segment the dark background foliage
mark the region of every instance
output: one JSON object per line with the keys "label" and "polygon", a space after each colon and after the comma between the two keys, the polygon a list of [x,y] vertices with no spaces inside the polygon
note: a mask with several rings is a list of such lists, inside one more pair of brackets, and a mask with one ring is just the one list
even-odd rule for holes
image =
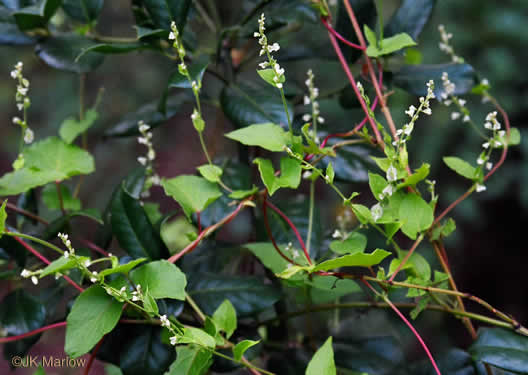
{"label": "dark background foliage", "polygon": [[[487,191],[461,204],[453,214],[458,229],[446,244],[459,289],[479,296],[513,315],[522,322],[528,323],[528,274],[525,269],[528,262],[524,237],[524,223],[528,222],[528,142],[523,142],[520,147],[511,150],[507,162],[489,182]],[[431,20],[420,36],[419,50],[423,53],[423,63],[448,62],[448,58],[439,51],[437,25],[441,23],[454,35],[453,44],[457,52],[483,77],[491,82],[493,95],[498,98],[510,115],[512,125],[519,128],[525,140],[528,135],[526,120],[528,113],[528,77],[525,73],[528,37],[525,0],[483,1],[442,0],[436,6]],[[99,108],[100,117],[89,133],[88,143],[96,158],[97,172],[86,179],[81,195],[85,206],[103,210],[114,188],[136,165],[136,159],[143,151],[134,138],[108,138],[102,136],[145,103],[156,102],[166,87],[168,77],[176,66],[155,52],[142,51],[124,55],[108,55],[99,70],[87,74],[85,101],[89,107],[103,87],[105,92]],[[14,96],[15,84],[8,74],[17,60],[25,63],[24,73],[31,81],[30,96],[33,102],[28,119],[37,139],[56,134],[63,119],[78,112],[78,75],[53,69],[38,59],[32,46],[1,46],[0,51],[0,127],[0,175],[8,171],[17,151],[19,131],[10,121],[15,112]],[[467,189],[467,183],[441,164],[441,156],[452,155],[476,159],[480,142],[467,127],[449,119],[449,110],[439,105],[433,107],[433,117],[419,120],[410,147],[411,161],[430,161],[440,196],[440,205],[444,207]],[[302,91],[306,69],[313,66],[317,85],[325,92],[342,89],[343,75],[335,62],[325,58],[332,55],[324,29],[319,23],[306,22],[296,33],[282,35],[280,60],[287,70],[289,90]],[[205,162],[198,139],[189,119],[191,105],[185,104],[154,134],[154,143],[158,152],[157,169],[160,175],[170,177],[183,173],[194,173],[195,167]],[[418,326],[430,340],[432,349],[438,350],[451,345],[467,346],[470,341],[460,322],[447,316],[428,312],[418,320]],[[97,27],[98,32],[103,35],[135,37],[129,0],[113,0],[105,2]],[[214,156],[235,157],[239,150],[220,135],[234,127],[217,108],[213,95],[205,113],[208,127],[204,135]],[[254,239],[248,215],[240,215],[219,237],[231,243],[242,243]],[[318,198],[321,221],[332,224],[322,229],[327,239],[337,214],[337,202],[332,193],[321,186]],[[234,21],[255,2],[251,1],[218,1],[220,16],[226,25]],[[405,110],[416,98],[395,87],[396,92],[389,102],[397,124],[403,124]],[[374,329],[378,320],[388,319],[384,312],[372,312],[367,318],[360,313],[351,318],[351,330]],[[322,113],[330,124],[342,126],[343,110],[333,101],[322,101]],[[207,30],[194,28],[192,22],[187,26],[194,31],[193,39],[207,41],[200,47],[209,53],[216,47]],[[63,335],[59,329],[38,344],[41,349],[45,346],[60,353],[62,344],[56,340]],[[303,45],[321,58],[286,62],[289,54],[302,53]],[[161,190],[155,190],[154,195],[164,213],[176,209],[176,205],[162,194]],[[256,41],[236,45],[232,56],[235,65],[238,57],[256,48]],[[473,99],[469,104],[474,118],[482,120],[489,109]],[[241,68],[241,78],[255,79],[255,60]],[[216,78],[206,75],[204,81],[212,94],[222,88]],[[388,0],[385,10],[387,17],[400,2]],[[351,179],[363,180],[361,168],[349,171]],[[365,190],[364,181],[351,184],[350,190]],[[83,228],[87,236],[93,235],[95,228],[88,225]],[[412,346],[408,353],[421,357],[421,352]],[[288,193],[281,193],[278,201],[292,198]],[[423,255],[432,260],[432,251],[426,249]],[[53,21],[61,27],[60,14]],[[341,103],[346,102],[346,93],[341,93]],[[7,371],[4,364],[0,364],[0,372]],[[303,114],[298,107],[295,115]],[[398,334],[409,335],[401,329]]]}

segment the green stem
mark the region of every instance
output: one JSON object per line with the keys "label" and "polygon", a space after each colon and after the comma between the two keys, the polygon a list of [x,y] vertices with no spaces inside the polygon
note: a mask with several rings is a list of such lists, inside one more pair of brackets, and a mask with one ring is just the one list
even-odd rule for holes
{"label": "green stem", "polygon": [[194,300],[190,295],[186,293],[186,300],[199,317],[202,323],[205,322],[206,318],[206,316],[201,310]]}
{"label": "green stem", "polygon": [[378,24],[379,32],[379,41],[378,39],[379,48],[382,48],[382,45],[384,36],[383,31],[384,27],[383,12],[383,0],[374,0],[378,16],[378,20],[379,26]]}
{"label": "green stem", "polygon": [[293,131],[292,124],[289,113],[287,102],[284,93],[284,91],[281,87],[280,89],[281,97],[286,115],[287,118],[290,135],[293,137]]}
{"label": "green stem", "polygon": [[307,237],[306,242],[307,252],[310,253],[310,249],[312,233],[313,222],[314,208],[315,183],[315,180],[312,180],[310,186],[309,210],[309,219],[308,224]]}
{"label": "green stem", "polygon": [[198,132],[201,145],[203,151],[206,157],[209,164],[212,165],[213,165],[212,161],[210,157],[203,137],[203,132]]}
{"label": "green stem", "polygon": [[46,241],[45,241],[33,236],[17,232],[5,232],[4,235],[5,235],[27,239],[40,244],[53,250],[61,254],[61,256],[64,252],[64,251],[58,247]]}

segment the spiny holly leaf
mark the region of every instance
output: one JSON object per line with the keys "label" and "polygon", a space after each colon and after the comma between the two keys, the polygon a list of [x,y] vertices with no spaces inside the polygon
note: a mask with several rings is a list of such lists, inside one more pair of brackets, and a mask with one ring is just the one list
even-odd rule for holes
{"label": "spiny holly leaf", "polygon": [[77,297],[67,318],[65,352],[74,359],[86,353],[95,346],[104,335],[112,330],[116,325],[121,315],[123,303],[117,301],[111,296],[100,286],[94,285],[86,290]]}
{"label": "spiny holly leaf", "polygon": [[26,149],[24,153],[25,161],[24,167],[13,172],[8,173],[0,179],[0,196],[5,195],[15,195],[26,191],[34,187],[44,185],[51,182],[64,180],[76,175],[92,173],[95,169],[93,157],[87,152],[73,145],[68,145],[56,137],[49,137],[49,138],[33,144]]}
{"label": "spiny holly leaf", "polygon": [[223,195],[216,184],[212,183],[201,177],[189,175],[182,175],[168,180],[164,179],[162,185],[167,195],[172,197],[180,204],[186,215],[188,218],[193,213],[202,211],[217,199]]}
{"label": "spiny holly leaf", "polygon": [[323,345],[319,348],[310,361],[306,370],[306,375],[336,375],[337,372],[334,360],[334,354],[332,346],[332,337],[329,337]]}

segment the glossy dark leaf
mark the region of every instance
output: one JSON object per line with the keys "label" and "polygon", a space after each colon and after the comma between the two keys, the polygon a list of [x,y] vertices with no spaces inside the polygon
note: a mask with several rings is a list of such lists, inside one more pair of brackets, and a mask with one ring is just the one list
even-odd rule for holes
{"label": "glossy dark leaf", "polygon": [[[192,79],[198,82],[201,82],[205,71],[209,63],[208,60],[203,59],[203,60],[195,62],[188,67],[189,73]],[[178,70],[175,70],[171,75],[169,79],[168,88],[191,88],[191,85],[186,76],[180,74]]]}
{"label": "glossy dark leaf", "polygon": [[167,38],[169,34],[169,30],[159,29],[154,29],[147,27],[137,26],[137,25],[133,27],[136,29],[137,37],[137,39],[141,41],[147,41],[159,39],[165,39]]}
{"label": "glossy dark leaf", "polygon": [[394,368],[404,361],[405,357],[400,344],[392,336],[379,336],[355,341],[349,340],[335,339],[334,347],[335,349],[335,360],[337,365],[354,371],[376,374],[392,375]]}
{"label": "glossy dark leaf", "polygon": [[174,347],[162,343],[161,336],[163,328],[157,326],[141,325],[119,325],[113,331],[106,335],[97,355],[98,358],[116,365],[120,367],[123,375],[163,375],[175,358],[176,354]]}
{"label": "glossy dark leaf", "polygon": [[[444,353],[436,356],[436,362],[442,374],[451,375],[478,375],[486,373],[482,363],[474,363],[470,355],[466,352],[460,349],[452,349]],[[435,375],[436,372],[427,358],[416,363],[412,364],[410,373],[414,375]]]}
{"label": "glossy dark leaf", "polygon": [[385,27],[384,33],[384,37],[389,37],[401,33],[406,33],[416,40],[431,16],[436,0],[404,0],[401,5]]}
{"label": "glossy dark leaf", "polygon": [[[20,335],[44,326],[46,317],[46,309],[38,300],[20,288],[4,297],[0,304],[0,325],[6,332],[8,336]],[[39,335],[25,339],[10,343],[4,344],[4,357],[9,360],[12,356],[17,355],[22,356],[26,354],[29,349],[40,337]]]}
{"label": "glossy dark leaf", "polygon": [[166,110],[165,114],[160,111],[158,102],[151,102],[141,107],[135,112],[129,113],[122,118],[120,122],[112,126],[105,132],[105,136],[110,137],[114,137],[135,136],[139,135],[138,125],[138,121],[143,120],[153,128],[161,125],[178,112],[181,106],[189,97],[187,93],[179,93],[167,99],[166,106]]}
{"label": "glossy dark leaf", "polygon": [[470,348],[470,352],[473,358],[502,369],[514,372],[520,374],[528,374],[528,337],[516,333],[502,328],[484,328],[479,330],[479,334],[477,339]]}
{"label": "glossy dark leaf", "polygon": [[19,29],[15,21],[15,19],[8,10],[4,8],[0,8],[0,45],[22,45],[35,43],[36,39],[27,35]]}
{"label": "glossy dark leaf", "polygon": [[[234,123],[237,128],[245,127],[253,124],[266,123],[272,122],[287,127],[288,121],[284,109],[279,90],[263,82],[259,85],[249,83],[233,84],[225,87],[222,91],[220,99],[222,108],[226,116]],[[290,103],[288,109],[290,118],[293,118],[293,109]]]}
{"label": "glossy dark leaf", "polygon": [[92,22],[97,19],[102,9],[104,4],[104,0],[64,0],[62,6],[63,9],[66,14],[77,21],[84,23],[88,23]]}
{"label": "glossy dark leaf", "polygon": [[280,299],[281,293],[271,285],[267,285],[260,279],[249,277],[245,277],[227,276],[215,274],[202,274],[197,277],[190,279],[187,288],[189,294],[207,315],[211,315],[226,298],[232,303],[239,317],[251,315],[269,308]]}
{"label": "glossy dark leaf", "polygon": [[[32,213],[38,215],[38,205],[36,193],[35,189],[32,189],[24,193],[20,194],[17,200],[17,207],[18,207]],[[24,222],[29,221],[34,225],[38,225],[38,221],[33,219],[29,219],[22,215],[17,216],[17,225],[20,229],[23,226]]]}
{"label": "glossy dark leaf", "polygon": [[[225,184],[234,190],[250,189],[251,169],[246,165],[232,161],[228,161],[226,165],[223,168],[223,172],[222,179]],[[234,210],[233,206],[229,204],[234,200],[225,195],[223,196],[206,208],[200,215],[201,223],[204,228],[217,222]]]}
{"label": "glossy dark leaf", "polygon": [[144,257],[155,260],[168,257],[168,252],[159,235],[154,229],[139,200],[126,191],[124,183],[118,191],[114,194],[111,205],[111,220],[112,230],[122,248],[130,255],[134,258],[139,258]]}
{"label": "glossy dark leaf", "polygon": [[111,54],[125,54],[134,51],[149,49],[154,49],[151,45],[143,43],[135,42],[130,43],[105,43],[95,44],[91,46],[84,48],[80,54],[76,57],[76,61],[80,61],[85,55],[90,53]]}
{"label": "glossy dark leaf", "polygon": [[97,211],[89,210],[81,210],[77,211],[71,212],[66,215],[62,216],[55,220],[50,223],[46,228],[41,237],[45,240],[49,240],[53,238],[67,226],[72,218],[77,217],[83,217],[96,222],[102,225],[103,223],[99,213]]}
{"label": "glossy dark leaf", "polygon": [[191,0],[142,0],[141,2],[147,11],[156,27],[162,29],[169,30],[171,21],[175,21],[180,33],[182,33],[186,22],[189,9],[191,4]]}
{"label": "glossy dark leaf", "polygon": [[[2,236],[0,239],[0,252],[8,259],[14,259],[19,267],[24,267],[26,261],[27,251],[20,243],[10,236]],[[9,230],[14,230],[14,228],[8,227]]]}
{"label": "glossy dark leaf", "polygon": [[61,34],[46,39],[37,45],[36,50],[36,54],[48,65],[56,69],[68,71],[76,73],[86,73],[94,70],[103,62],[104,56],[98,53],[92,52],[86,54],[76,61],[77,57],[81,54],[83,50],[96,44],[96,43],[82,36],[74,34]]}
{"label": "glossy dark leaf", "polygon": [[[351,0],[350,4],[354,11],[359,25],[363,25],[365,24],[372,28],[376,25],[377,17],[377,12],[374,0]],[[338,11],[337,22],[335,26],[336,31],[349,41],[359,45],[359,42],[356,36],[351,22],[343,2],[339,2]],[[356,60],[362,55],[361,51],[350,47],[343,44],[342,50],[344,55],[349,62],[352,62]]]}
{"label": "glossy dark leaf", "polygon": [[[290,197],[286,200],[276,202],[275,205],[293,222],[300,234],[303,240],[306,241],[308,230],[309,201],[305,195],[299,195],[295,197]],[[287,245],[291,241],[294,248],[299,249],[301,248],[296,238],[294,233],[288,224],[279,216],[275,212],[268,208],[267,210],[269,222],[274,239],[279,244]],[[321,254],[321,250],[323,238],[323,228],[320,220],[314,220],[312,231],[310,250],[311,257],[316,258]],[[263,241],[269,241],[263,222],[261,221],[259,237]],[[314,212],[314,217],[319,217],[319,209],[316,204]]]}
{"label": "glossy dark leaf", "polygon": [[[332,163],[335,173],[336,179],[348,182],[363,182],[368,181],[368,175],[367,168],[374,168],[374,163],[370,158],[370,149],[362,146],[354,145],[350,145],[348,146],[341,147],[336,151],[337,155],[336,158],[326,158],[322,160],[322,166],[326,167],[329,161]],[[331,140],[328,145],[334,144],[337,141]]]}
{"label": "glossy dark leaf", "polygon": [[423,65],[406,65],[396,72],[393,77],[395,85],[417,96],[424,96],[428,93],[426,83],[432,79],[435,83],[435,94],[439,97],[444,91],[441,77],[443,73],[447,71],[450,81],[456,85],[454,95],[461,95],[469,92],[478,82],[476,74],[472,66],[465,64],[456,64],[451,63],[447,64]]}
{"label": "glossy dark leaf", "polygon": [[63,0],[40,0],[38,3],[21,8],[12,14],[20,30],[28,30],[46,27],[48,22],[60,6]]}

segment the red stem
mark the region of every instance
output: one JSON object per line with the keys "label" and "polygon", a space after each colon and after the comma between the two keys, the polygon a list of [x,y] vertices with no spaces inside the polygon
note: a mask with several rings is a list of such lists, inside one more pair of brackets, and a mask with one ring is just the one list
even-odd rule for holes
{"label": "red stem", "polygon": [[366,49],[366,48],[360,45],[353,43],[349,41],[336,31],[327,21],[328,17],[321,17],[321,20],[323,24],[327,30],[341,41],[349,46],[362,51]]}
{"label": "red stem", "polygon": [[281,257],[287,261],[288,262],[297,265],[294,261],[284,254],[278,246],[272,233],[271,228],[269,224],[267,212],[267,199],[266,194],[267,196],[267,190],[263,196],[263,198],[262,208],[263,214],[265,227],[268,235],[274,247]]}
{"label": "red stem", "polygon": [[282,217],[287,223],[293,231],[298,240],[299,243],[304,253],[307,260],[310,265],[312,264],[312,261],[310,256],[307,250],[304,242],[301,236],[296,227],[290,219],[278,208],[270,202],[266,200],[265,199],[264,203]]}
{"label": "red stem", "polygon": [[60,322],[48,325],[20,335],[5,337],[0,338],[0,343],[6,343],[19,340],[36,335],[42,332],[55,328],[59,327],[66,326],[67,323],[64,321],[65,322]]}
{"label": "red stem", "polygon": [[179,252],[175,254],[168,259],[169,262],[173,263],[180,259],[184,255],[191,252],[198,246],[202,239],[223,225],[228,223],[235,218],[246,205],[246,201],[241,201],[238,205],[236,209],[231,213],[215,224],[208,227],[201,231],[196,239]]}
{"label": "red stem", "polygon": [[[432,355],[427,346],[419,334],[413,326],[400,311],[387,297],[384,297],[384,300],[408,327],[413,333],[426,353],[431,363],[434,368],[437,375],[442,375]],[[376,294],[378,293],[366,280],[362,279],[361,280],[364,284]]]}
{"label": "red stem", "polygon": [[103,336],[94,348],[91,354],[88,362],[85,369],[84,374],[84,375],[88,375],[94,360],[96,355],[102,344],[104,339],[107,336]]}
{"label": "red stem", "polygon": [[77,240],[82,243],[86,246],[92,250],[105,256],[109,256],[109,253],[95,244],[90,241],[83,238],[78,238]]}
{"label": "red stem", "polygon": [[[47,265],[51,263],[47,258],[42,255],[36,250],[21,239],[17,237],[12,237],[29,251]],[[63,278],[67,281],[81,293],[85,290],[77,284],[70,278],[64,274]]]}
{"label": "red stem", "polygon": [[396,269],[392,276],[389,278],[389,282],[392,282],[396,276],[403,267],[407,262],[414,252],[423,238],[422,236],[419,236],[415,241],[409,251]]}

